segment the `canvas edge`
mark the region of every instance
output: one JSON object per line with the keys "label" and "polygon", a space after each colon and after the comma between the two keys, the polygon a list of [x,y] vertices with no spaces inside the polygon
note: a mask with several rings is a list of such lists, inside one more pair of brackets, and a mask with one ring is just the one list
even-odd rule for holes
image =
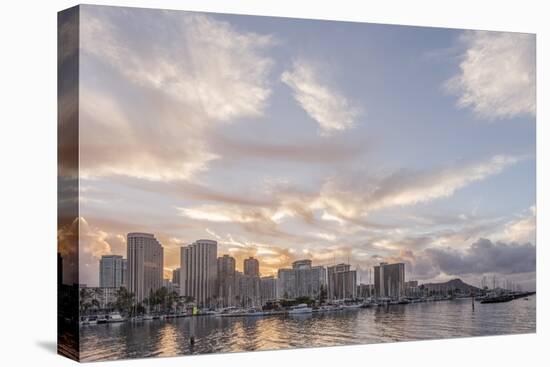
{"label": "canvas edge", "polygon": [[58,100],[57,143],[58,182],[57,213],[57,353],[72,360],[80,361],[79,300],[79,119],[79,42],[80,8],[78,5],[61,11],[57,15],[57,96]]}

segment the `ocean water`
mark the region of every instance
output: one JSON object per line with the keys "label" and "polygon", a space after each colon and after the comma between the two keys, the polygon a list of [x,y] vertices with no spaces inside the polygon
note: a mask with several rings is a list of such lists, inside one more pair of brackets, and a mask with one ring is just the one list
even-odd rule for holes
{"label": "ocean water", "polygon": [[[536,296],[530,296],[529,300],[519,299],[507,303],[483,304],[476,302],[473,311],[470,299],[423,303],[300,315],[282,315],[259,317],[227,317],[205,316],[126,323],[93,325],[81,327],[81,360],[89,361],[228,352],[233,352],[377,343],[510,334],[532,333],[536,332]],[[190,335],[196,336],[194,346],[189,343]]]}

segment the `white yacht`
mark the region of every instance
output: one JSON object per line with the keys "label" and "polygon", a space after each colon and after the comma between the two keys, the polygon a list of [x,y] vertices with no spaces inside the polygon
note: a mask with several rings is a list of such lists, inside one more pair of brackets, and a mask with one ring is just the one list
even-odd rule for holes
{"label": "white yacht", "polygon": [[229,317],[238,316],[242,315],[243,311],[240,309],[236,307],[228,307],[223,309],[219,312],[217,316],[225,317]]}
{"label": "white yacht", "polygon": [[110,323],[116,323],[125,321],[125,318],[124,318],[117,312],[113,313],[112,313],[107,316],[107,322]]}
{"label": "white yacht", "polygon": [[306,304],[299,304],[295,306],[292,306],[290,310],[287,312],[290,314],[295,314],[312,313],[313,309]]}

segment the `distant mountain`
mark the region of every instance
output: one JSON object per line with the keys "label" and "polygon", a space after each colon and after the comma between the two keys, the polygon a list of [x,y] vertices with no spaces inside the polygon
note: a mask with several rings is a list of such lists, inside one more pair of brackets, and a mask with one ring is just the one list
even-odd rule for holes
{"label": "distant mountain", "polygon": [[461,279],[457,278],[458,279],[453,279],[446,282],[440,283],[429,283],[421,285],[420,288],[424,288],[430,290],[438,291],[451,290],[458,290],[463,293],[476,292],[480,290],[480,289],[474,286],[468,284],[462,281]]}

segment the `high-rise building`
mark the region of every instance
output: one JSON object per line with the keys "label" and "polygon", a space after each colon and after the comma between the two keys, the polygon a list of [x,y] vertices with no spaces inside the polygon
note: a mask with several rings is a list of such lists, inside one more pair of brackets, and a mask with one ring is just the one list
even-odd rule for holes
{"label": "high-rise building", "polygon": [[99,264],[99,283],[100,287],[108,288],[118,288],[126,285],[127,281],[126,277],[127,267],[127,261],[122,256],[116,255],[105,255],[101,257]]}
{"label": "high-rise building", "polygon": [[243,273],[236,272],[235,283],[237,290],[237,305],[244,307],[256,307],[261,306],[261,285],[259,273],[259,264],[258,260],[250,256],[249,258],[244,260],[243,265]]}
{"label": "high-rise building", "polygon": [[218,282],[217,289],[217,293],[220,304],[224,307],[233,306],[237,304],[238,288],[236,281],[236,265],[235,258],[228,255],[224,255],[217,258],[217,276]]}
{"label": "high-rise building", "polygon": [[404,284],[404,295],[407,296],[412,297],[416,297],[421,295],[421,290],[418,285],[418,281],[416,280],[412,280],[410,281],[406,281]]}
{"label": "high-rise building", "polygon": [[374,267],[374,274],[375,292],[377,297],[388,297],[397,299],[405,295],[405,265],[401,263],[390,264],[386,263],[380,263],[380,265]]}
{"label": "high-rise building", "polygon": [[176,284],[179,285],[180,283],[180,268],[175,268],[177,269],[172,270],[172,282],[175,286]]}
{"label": "high-rise building", "polygon": [[163,248],[153,234],[143,233],[128,233],[127,238],[127,270],[128,278],[127,287],[130,292],[134,293],[136,302],[141,302],[144,298],[149,297],[150,293],[155,291],[163,286]]}
{"label": "high-rise building", "polygon": [[255,276],[247,275],[240,273],[237,277],[237,281],[239,286],[238,295],[239,302],[237,304],[242,307],[256,307],[261,306],[261,282],[259,276]]}
{"label": "high-rise building", "polygon": [[311,260],[298,260],[293,263],[292,266],[295,273],[295,277],[296,297],[309,297],[315,299],[319,297],[322,287],[326,287],[326,271],[324,267],[320,266],[312,266]]}
{"label": "high-rise building", "polygon": [[244,265],[243,267],[244,275],[251,276],[258,276],[260,275],[259,270],[259,261],[253,257],[249,257],[249,258],[244,260]]}
{"label": "high-rise building", "polygon": [[362,283],[357,286],[357,297],[365,299],[374,296],[374,285],[372,284],[366,284]]}
{"label": "high-rise building", "polygon": [[292,265],[292,269],[279,269],[277,285],[279,298],[287,298],[308,297],[316,299],[320,296],[321,289],[326,286],[326,271],[324,267],[320,266],[312,266],[311,260],[297,260]]}
{"label": "high-rise building", "polygon": [[277,279],[277,297],[280,299],[291,299],[296,298],[295,273],[293,269],[289,269],[285,268],[286,269],[278,269]]}
{"label": "high-rise building", "polygon": [[261,304],[264,305],[268,301],[272,301],[277,299],[277,279],[272,276],[261,277],[260,283],[261,291]]}
{"label": "high-rise building", "polygon": [[357,277],[356,270],[351,270],[350,264],[345,264],[341,263],[327,268],[328,288],[328,298],[331,300],[353,299],[357,297]]}
{"label": "high-rise building", "polygon": [[180,296],[192,297],[199,306],[210,306],[216,303],[217,293],[216,289],[217,281],[217,242],[212,240],[208,240],[200,239],[189,245],[181,247],[180,284]]}

